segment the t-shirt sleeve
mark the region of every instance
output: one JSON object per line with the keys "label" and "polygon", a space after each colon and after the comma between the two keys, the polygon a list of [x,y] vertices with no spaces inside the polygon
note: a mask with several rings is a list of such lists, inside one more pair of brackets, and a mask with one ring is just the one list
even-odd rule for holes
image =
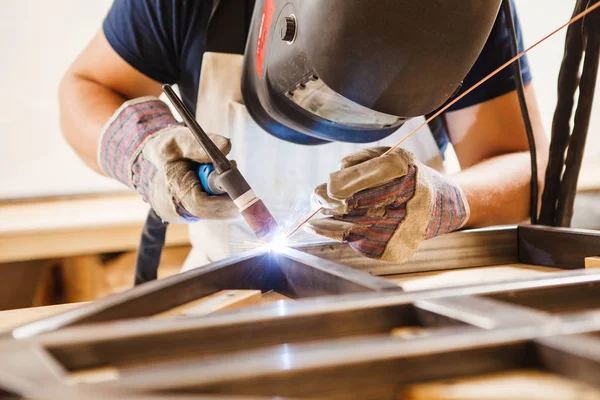
{"label": "t-shirt sleeve", "polygon": [[150,78],[162,83],[175,83],[179,80],[181,73],[181,53],[186,35],[185,29],[186,25],[181,22],[184,15],[181,5],[183,1],[173,0],[115,0],[103,23],[103,31],[111,47],[129,64],[134,68]]}
{"label": "t-shirt sleeve", "polygon": [[[457,95],[460,95],[503,64],[512,58],[511,43],[511,33],[507,26],[504,14],[501,9],[488,39],[478,59],[465,79],[461,88]],[[516,81],[512,66],[508,66],[488,81],[451,107],[449,111],[458,110],[493,99],[516,89]],[[522,33],[515,6],[513,1],[513,16],[517,33],[519,51],[524,50]],[[532,79],[527,58],[525,55],[521,60],[522,73],[524,84],[529,83]]]}

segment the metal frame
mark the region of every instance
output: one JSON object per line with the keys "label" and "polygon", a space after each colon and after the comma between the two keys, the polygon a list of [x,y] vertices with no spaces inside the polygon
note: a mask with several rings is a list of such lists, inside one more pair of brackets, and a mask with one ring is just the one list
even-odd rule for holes
{"label": "metal frame", "polygon": [[[328,244],[285,249],[278,253],[256,250],[160,281],[150,282],[71,311],[20,327],[5,335],[8,340],[0,341],[0,386],[15,393],[44,398],[48,387],[65,398],[99,393],[115,398],[125,393],[195,391],[207,395],[277,396],[302,397],[325,391],[334,398],[387,398],[411,382],[497,371],[513,367],[545,368],[596,386],[600,365],[600,275],[591,271],[567,271],[533,279],[405,293],[396,284],[366,272],[399,271],[400,266],[391,264],[361,271],[346,265],[353,265],[357,257],[339,257],[344,266],[316,256],[348,254],[346,245]],[[460,232],[435,238],[421,248],[409,270],[432,270],[523,262],[566,269],[581,269],[587,256],[600,255],[600,232],[532,226],[523,226]],[[248,289],[273,290],[302,301],[282,302],[204,317],[159,320],[144,318],[225,289]],[[77,372],[108,367],[120,370],[113,382],[69,384],[70,377]],[[389,335],[396,328],[406,329],[409,335],[401,339]],[[398,368],[412,373],[397,376]],[[416,339],[409,333],[416,329]],[[310,378],[310,388],[303,384]]]}
{"label": "metal frame", "polygon": [[22,338],[70,326],[88,323],[94,323],[151,316],[222,290],[233,289],[251,289],[266,292],[273,290],[295,299],[331,295],[368,292],[397,291],[401,290],[398,286],[386,280],[309,255],[293,249],[283,249],[275,254],[261,249],[252,251],[159,281],[153,281],[50,318],[46,318],[17,328],[11,332],[5,333],[4,337]]}
{"label": "metal frame", "polygon": [[[600,388],[600,312],[597,308],[600,300],[600,274],[587,271],[569,271],[540,278],[478,286],[469,286],[409,293],[366,293],[282,303],[202,318],[160,321],[145,319],[69,328],[18,341],[12,340],[0,344],[0,384],[11,390],[35,397],[44,396],[39,388],[54,388],[61,393],[135,393],[148,392],[165,393],[189,391],[207,395],[220,395],[305,397],[325,393],[332,398],[390,398],[409,383],[525,368],[546,369]],[[107,366],[119,368],[120,376],[117,380],[68,386],[70,373]],[[544,309],[542,299],[560,297],[565,306],[576,305],[575,312],[566,313],[562,310]],[[394,337],[390,331],[401,328],[424,327],[416,337]],[[582,311],[580,299],[585,296],[593,300],[589,309]]]}
{"label": "metal frame", "polygon": [[[368,260],[357,255],[345,244],[310,245],[293,249],[284,249],[276,253],[259,249],[221,261],[163,280],[146,283],[123,293],[117,294],[59,315],[28,324],[5,334],[5,337],[21,338],[74,325],[147,317],[225,289],[258,289],[264,292],[274,290],[292,298],[302,298],[365,292],[401,291],[397,285],[370,274],[440,270],[520,262],[566,269],[583,268],[585,257],[600,255],[600,232],[569,229],[532,226],[518,226],[457,232],[424,242],[412,261],[405,266]],[[342,265],[323,258],[337,258]]]}

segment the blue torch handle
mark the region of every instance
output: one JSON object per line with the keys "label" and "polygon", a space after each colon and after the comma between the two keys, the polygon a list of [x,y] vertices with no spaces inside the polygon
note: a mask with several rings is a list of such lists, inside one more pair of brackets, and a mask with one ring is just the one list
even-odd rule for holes
{"label": "blue torch handle", "polygon": [[198,171],[198,175],[203,188],[209,195],[214,196],[223,195],[215,192],[211,189],[209,182],[209,176],[216,170],[212,164],[200,164]]}

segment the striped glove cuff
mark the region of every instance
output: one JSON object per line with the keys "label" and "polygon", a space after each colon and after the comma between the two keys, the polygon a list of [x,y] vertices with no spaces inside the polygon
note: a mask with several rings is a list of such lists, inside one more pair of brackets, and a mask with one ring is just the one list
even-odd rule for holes
{"label": "striped glove cuff", "polygon": [[458,230],[466,224],[470,216],[470,208],[464,193],[457,183],[433,170],[430,170],[429,178],[432,189],[432,193],[434,194],[432,216],[429,224],[426,230],[425,239],[429,239],[450,232]]}
{"label": "striped glove cuff", "polygon": [[143,97],[125,102],[114,114],[104,128],[100,139],[97,158],[98,164],[104,173],[133,188],[132,175],[132,166],[142,147],[142,143],[153,134],[178,123],[165,103],[154,97]]}

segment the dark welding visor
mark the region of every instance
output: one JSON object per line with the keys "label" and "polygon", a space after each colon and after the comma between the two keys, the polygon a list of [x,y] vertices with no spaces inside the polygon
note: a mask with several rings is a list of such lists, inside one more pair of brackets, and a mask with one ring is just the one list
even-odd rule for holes
{"label": "dark welding visor", "polygon": [[478,57],[489,35],[500,7],[501,0],[375,0],[257,0],[246,47],[242,89],[245,104],[255,121],[265,130],[279,137],[301,143],[317,143],[325,141],[370,142],[382,139],[397,130],[407,119],[432,112],[445,103],[456,91]]}

